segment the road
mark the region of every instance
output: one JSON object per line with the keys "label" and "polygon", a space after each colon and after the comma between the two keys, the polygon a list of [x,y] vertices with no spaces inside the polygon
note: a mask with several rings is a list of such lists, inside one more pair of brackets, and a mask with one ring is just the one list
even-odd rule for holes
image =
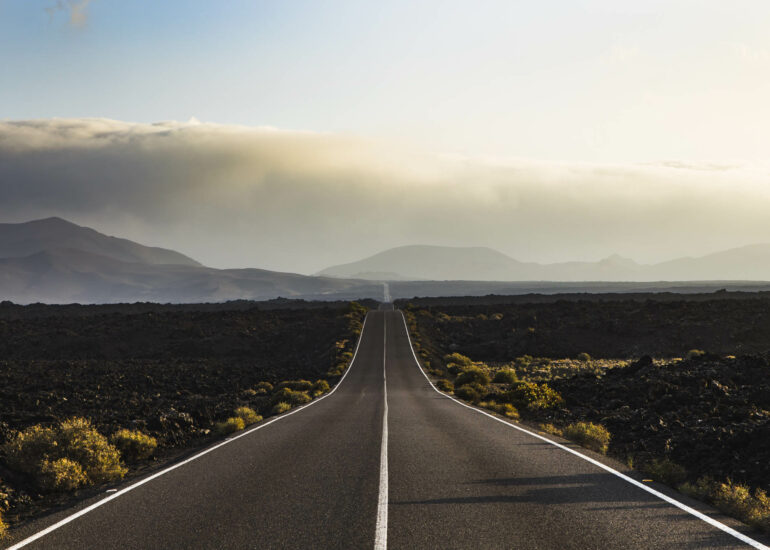
{"label": "road", "polygon": [[[65,549],[312,548],[512,548],[520,549],[715,548],[766,547],[738,533],[729,534],[590,461],[437,393],[416,363],[400,311],[374,311],[368,315],[353,364],[331,395],[209,449],[175,466],[69,510],[28,525],[15,538],[20,547]],[[734,527],[736,522],[714,515]]]}

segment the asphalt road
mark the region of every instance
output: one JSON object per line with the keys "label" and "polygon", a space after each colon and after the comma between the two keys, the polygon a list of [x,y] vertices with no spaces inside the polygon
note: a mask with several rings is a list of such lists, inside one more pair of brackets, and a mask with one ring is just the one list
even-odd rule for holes
{"label": "asphalt road", "polygon": [[[746,543],[576,455],[437,394],[415,362],[401,313],[392,310],[369,313],[353,365],[333,393],[158,475],[50,517],[28,525],[14,537],[17,542],[61,521],[66,522],[23,547],[60,549],[321,548],[477,548],[558,549],[746,548]],[[612,462],[586,451],[579,451],[608,465]],[[698,507],[734,527],[738,524]]]}

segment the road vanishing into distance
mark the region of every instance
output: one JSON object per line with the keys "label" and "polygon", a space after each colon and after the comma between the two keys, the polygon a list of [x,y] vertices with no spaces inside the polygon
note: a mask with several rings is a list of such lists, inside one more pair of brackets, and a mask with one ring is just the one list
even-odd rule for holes
{"label": "road vanishing into distance", "polygon": [[334,390],[323,398],[211,446],[191,458],[70,509],[27,525],[15,536],[16,548],[82,549],[375,548],[649,549],[766,548],[755,535],[704,506],[696,505],[706,516],[663,500],[673,493],[656,485],[658,492],[601,465],[613,462],[573,446],[563,447],[542,436],[438,394],[416,363],[402,314],[386,304],[368,314],[352,366]]}

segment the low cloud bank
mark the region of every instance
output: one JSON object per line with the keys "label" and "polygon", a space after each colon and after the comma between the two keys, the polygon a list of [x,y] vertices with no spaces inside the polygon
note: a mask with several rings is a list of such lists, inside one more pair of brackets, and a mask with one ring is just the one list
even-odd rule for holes
{"label": "low cloud bank", "polygon": [[414,152],[354,137],[212,124],[170,122],[139,124],[100,119],[48,119],[27,121],[0,121],[0,221],[19,221],[55,215],[119,236],[176,249],[214,267],[248,266],[311,273],[329,265],[355,260],[393,246],[416,243],[491,246],[521,260],[547,261],[595,259],[617,252],[641,261],[658,261],[682,255],[696,255],[749,243],[770,242],[770,226],[765,219],[770,206],[769,170],[734,162],[698,164],[672,161],[651,165],[597,165],[448,157]]}

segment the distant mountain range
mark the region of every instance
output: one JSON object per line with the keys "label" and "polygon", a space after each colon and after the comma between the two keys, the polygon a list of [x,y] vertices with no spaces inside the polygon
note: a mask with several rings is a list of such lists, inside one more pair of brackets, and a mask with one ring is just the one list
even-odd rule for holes
{"label": "distant mountain range", "polygon": [[[59,218],[48,218],[19,224],[0,224],[0,301],[59,303],[171,302],[175,303],[216,302],[239,299],[266,300],[281,297],[315,300],[334,299],[383,298],[383,281],[391,281],[390,293],[394,298],[420,296],[440,296],[569,292],[634,292],[660,290],[679,292],[705,292],[725,286],[734,290],[767,289],[769,284],[722,284],[721,281],[770,281],[770,245],[756,245],[733,249],[699,258],[685,258],[652,265],[642,265],[617,255],[598,262],[574,262],[547,264],[520,262],[492,249],[479,247],[462,248],[431,246],[408,246],[391,249],[357,262],[331,267],[313,276],[256,269],[213,269],[173,250],[149,247],[124,239],[108,236]],[[719,281],[699,284],[661,283],[646,281]]]}
{"label": "distant mountain range", "polygon": [[361,297],[382,295],[382,285],[367,282],[308,276],[257,269],[211,269],[182,254],[169,250],[144,246],[128,240],[106,236],[92,229],[82,227],[59,218],[49,218],[20,224],[0,224],[0,299],[21,303],[41,302],[50,303],[106,303],[143,301],[164,302],[216,302],[237,299],[261,300],[284,297],[351,299]]}
{"label": "distant mountain range", "polygon": [[330,277],[401,281],[552,281],[569,282],[592,281],[746,281],[770,281],[770,244],[757,244],[728,250],[696,258],[682,258],[652,265],[639,264],[630,259],[615,255],[596,262],[570,262],[547,264],[519,261],[490,248],[480,247],[453,247],[416,245],[393,248],[356,262],[334,266],[320,271],[317,275]]}

